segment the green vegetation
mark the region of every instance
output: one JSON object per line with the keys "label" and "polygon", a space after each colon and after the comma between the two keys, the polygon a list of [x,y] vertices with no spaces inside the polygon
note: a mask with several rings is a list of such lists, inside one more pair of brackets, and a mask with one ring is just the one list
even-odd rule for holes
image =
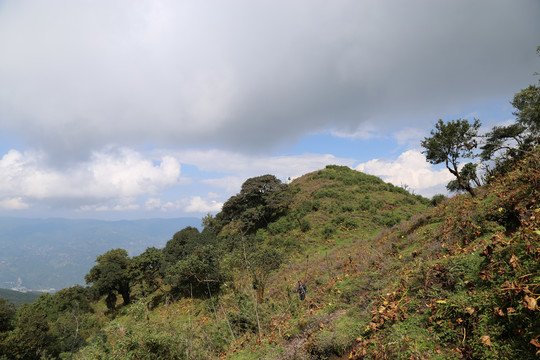
{"label": "green vegetation", "polygon": [[15,305],[18,306],[25,303],[31,303],[35,301],[42,293],[36,292],[21,292],[12,290],[4,289],[0,289],[0,298],[8,300]]}
{"label": "green vegetation", "polygon": [[[332,165],[299,178],[287,186],[271,175],[247,179],[240,193],[228,200],[220,214],[203,219],[204,230],[188,227],[177,232],[162,249],[151,248],[131,259],[123,249],[111,250],[99,256],[86,278],[91,286],[67,288],[53,295],[45,294],[32,304],[15,308],[5,301],[0,301],[0,359],[336,359],[340,358],[357,359],[535,359],[540,353],[540,165],[540,146],[532,136],[536,128],[525,120],[517,123],[526,127],[517,145],[504,153],[505,161],[493,161],[483,185],[471,186],[473,168],[464,167],[456,174],[459,189],[467,192],[448,199],[439,195],[430,200],[346,167]],[[448,162],[456,172],[458,158],[468,154],[472,138],[467,136],[452,145],[451,151],[431,157],[432,143],[426,138],[427,156],[434,162]],[[448,126],[471,130],[464,120],[449,123],[439,122],[433,136],[445,135]],[[527,92],[527,107],[519,108],[517,114],[534,118],[539,106]],[[302,300],[294,287],[299,279],[308,286],[306,300]]]}
{"label": "green vegetation", "polygon": [[[220,216],[206,218],[203,232],[189,227],[177,232],[162,250],[151,248],[133,259],[117,248],[99,256],[87,279],[93,279],[91,288],[76,287],[41,296],[37,301],[16,310],[3,301],[1,309],[0,353],[9,359],[71,358],[84,359],[139,358],[144,359],[248,359],[411,358],[535,358],[540,320],[537,300],[540,295],[540,242],[538,216],[540,148],[516,160],[512,168],[476,190],[476,196],[460,195],[450,199],[424,199],[375,178],[344,167],[333,166],[301,177],[272,195],[279,199],[287,198],[287,208],[266,225],[250,225],[249,230],[237,220],[249,218],[241,211],[228,222]],[[120,282],[129,280],[129,302],[118,299],[112,305],[110,293],[122,296]],[[301,301],[294,287],[300,278],[308,285],[306,300]]]}
{"label": "green vegetation", "polygon": [[435,164],[445,163],[447,169],[457,178],[447,186],[450,191],[465,190],[473,197],[475,194],[471,182],[474,181],[478,185],[476,170],[476,164],[468,163],[460,170],[459,165],[459,158],[471,158],[473,155],[473,149],[477,146],[476,142],[477,132],[481,124],[476,118],[472,125],[466,120],[463,119],[453,120],[446,123],[440,119],[435,126],[436,130],[431,131],[432,136],[424,139],[421,144],[425,149],[426,158],[430,163]]}

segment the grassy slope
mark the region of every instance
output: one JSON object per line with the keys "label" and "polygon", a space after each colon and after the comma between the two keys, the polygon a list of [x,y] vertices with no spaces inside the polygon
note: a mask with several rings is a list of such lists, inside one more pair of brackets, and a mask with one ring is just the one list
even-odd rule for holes
{"label": "grassy slope", "polygon": [[[540,295],[538,177],[538,154],[517,164],[515,171],[486,185],[473,200],[467,195],[456,196],[435,208],[428,209],[419,199],[376,178],[338,167],[333,167],[303,176],[291,185],[296,188],[291,212],[258,235],[290,245],[290,259],[270,278],[264,303],[257,304],[248,276],[240,272],[235,275],[235,283],[217,299],[202,300],[184,299],[146,312],[143,300],[123,309],[123,314],[103,328],[109,342],[95,341],[79,354],[79,358],[96,358],[108,351],[108,356],[142,355],[152,351],[158,356],[179,358],[278,359],[373,358],[535,358],[540,319],[537,300]],[[291,289],[300,277],[308,284],[308,298],[302,303]]]}

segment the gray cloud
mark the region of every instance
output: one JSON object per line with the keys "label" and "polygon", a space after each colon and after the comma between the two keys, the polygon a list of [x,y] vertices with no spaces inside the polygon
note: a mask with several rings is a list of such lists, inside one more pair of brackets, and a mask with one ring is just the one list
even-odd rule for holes
{"label": "gray cloud", "polygon": [[535,51],[540,33],[540,3],[534,0],[500,1],[487,0],[475,1],[278,1],[133,2],[129,1],[8,1],[0,2],[0,127],[23,136],[26,142],[51,154],[53,159],[82,159],[106,145],[135,146],[211,145],[237,151],[261,151],[295,139],[309,132],[331,127],[340,132],[355,131],[362,124],[370,122],[380,127],[411,121],[427,124],[435,118],[493,98],[506,101],[512,94],[532,81],[532,73],[539,68]]}

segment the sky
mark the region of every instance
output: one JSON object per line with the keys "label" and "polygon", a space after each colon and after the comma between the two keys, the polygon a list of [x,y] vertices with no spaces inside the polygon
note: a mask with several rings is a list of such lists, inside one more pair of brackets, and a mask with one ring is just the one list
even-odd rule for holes
{"label": "sky", "polygon": [[259,0],[156,1],[145,0],[0,0],[0,216],[90,218],[109,220],[189,216],[198,217],[216,213],[230,196],[237,194],[245,179],[270,173],[285,182],[330,164],[346,165],[428,197],[444,192],[451,175],[444,167],[427,164],[420,145],[438,119],[479,118],[486,129],[513,120],[510,101],[515,93],[538,80],[533,74],[540,69],[536,48],[540,45],[540,2],[536,0],[384,0]]}

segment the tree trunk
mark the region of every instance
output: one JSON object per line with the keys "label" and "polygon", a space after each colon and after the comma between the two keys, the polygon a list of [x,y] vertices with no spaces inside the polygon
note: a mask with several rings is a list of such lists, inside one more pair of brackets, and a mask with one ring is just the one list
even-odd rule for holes
{"label": "tree trunk", "polygon": [[257,289],[257,299],[258,303],[262,303],[263,302],[264,292],[265,289],[263,284],[259,283],[258,285],[259,285]]}
{"label": "tree trunk", "polygon": [[468,182],[465,184],[462,177],[460,176],[459,172],[455,163],[452,163],[452,164],[454,168],[452,169],[449,165],[448,161],[447,160],[446,165],[447,169],[455,176],[461,188],[467,191],[471,196],[471,197],[475,197],[475,195],[474,191]]}
{"label": "tree trunk", "polygon": [[124,306],[125,305],[129,305],[130,303],[130,290],[129,286],[123,286],[119,291],[123,299]]}

